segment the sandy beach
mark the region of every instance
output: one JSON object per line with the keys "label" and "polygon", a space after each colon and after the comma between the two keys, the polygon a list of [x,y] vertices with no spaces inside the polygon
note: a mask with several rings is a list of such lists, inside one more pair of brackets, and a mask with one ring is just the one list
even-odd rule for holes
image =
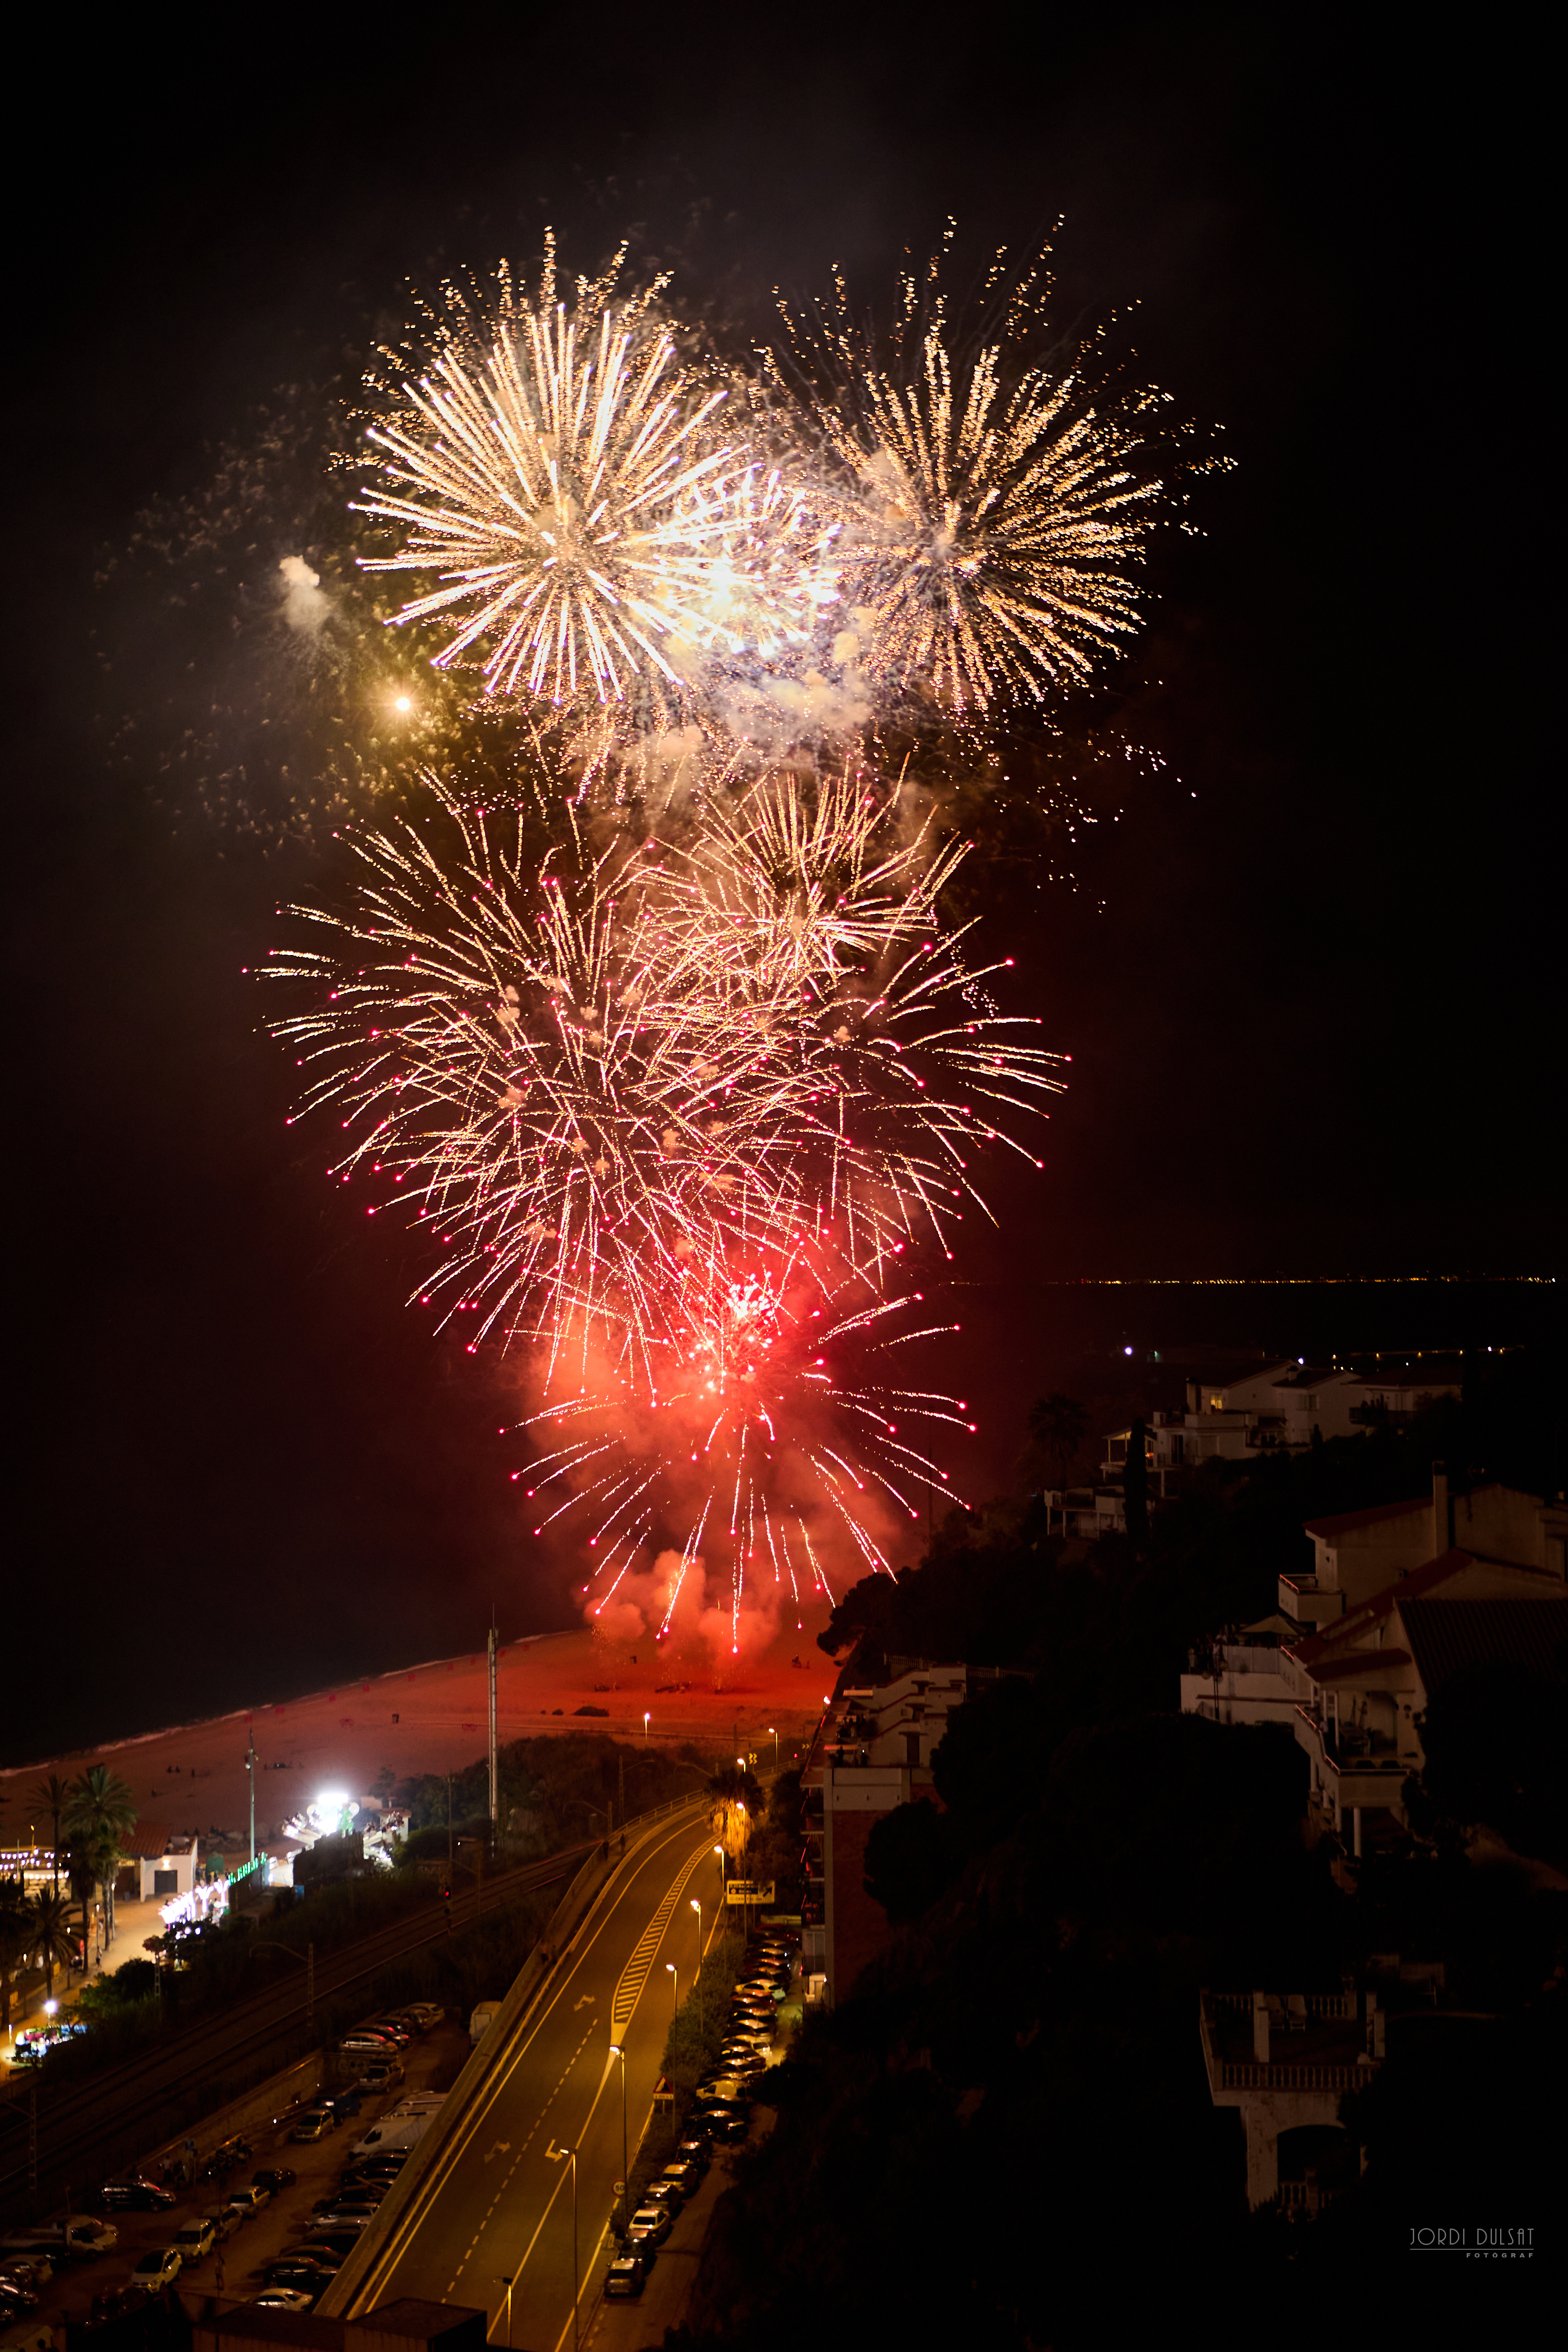
{"label": "sandy beach", "polygon": [[[9,1837],[32,1821],[27,1793],[40,1775],[54,1769],[72,1777],[94,1762],[110,1766],[128,1782],[143,1822],[204,1837],[249,1825],[246,1748],[254,1738],[257,1756],[257,1829],[262,1843],[322,1788],[363,1794],[384,1767],[397,1776],[457,1769],[484,1755],[486,1730],[486,1658],[482,1648],[300,1696],[183,1723],[93,1748],[56,1755],[0,1773]],[[670,1747],[690,1740],[706,1752],[754,1751],[771,1760],[775,1727],[783,1762],[816,1722],[836,1671],[814,1638],[827,1616],[820,1603],[799,1630],[780,1634],[769,1649],[718,1676],[710,1664],[672,1658],[649,1643],[616,1643],[589,1630],[524,1638],[500,1646],[498,1669],[499,1737],[502,1743],[526,1736],[587,1729]],[[603,1716],[580,1716],[586,1705],[606,1710]]]}

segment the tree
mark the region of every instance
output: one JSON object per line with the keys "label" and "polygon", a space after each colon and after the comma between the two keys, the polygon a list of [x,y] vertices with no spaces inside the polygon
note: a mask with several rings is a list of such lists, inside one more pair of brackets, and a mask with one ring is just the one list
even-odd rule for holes
{"label": "tree", "polygon": [[1438,1687],[1417,1725],[1426,1755],[1423,1771],[1407,1786],[1415,1802],[1414,1825],[1428,1832],[1445,1822],[1466,1827],[1485,1823],[1518,1852],[1560,1864],[1568,1857],[1568,1683],[1561,1675],[1541,1675],[1510,1660],[1492,1660],[1462,1668]]}
{"label": "tree", "polygon": [[54,1871],[54,1892],[58,1895],[61,1822],[68,1802],[68,1785],[58,1774],[52,1774],[34,1784],[28,1801],[41,1813],[47,1815],[51,1822]]}
{"label": "tree", "polygon": [[52,1999],[55,1965],[70,1960],[75,1948],[77,1934],[70,1921],[70,1903],[57,1890],[41,1892],[32,1904],[37,1946],[44,1967],[46,1982],[46,1999]]}
{"label": "tree", "polygon": [[25,1883],[20,1874],[0,1878],[0,2032],[9,2032],[16,1974],[33,1945],[35,1932],[31,1909],[26,1899]]}
{"label": "tree", "polygon": [[1089,1417],[1082,1403],[1061,1391],[1053,1391],[1031,1407],[1028,1424],[1030,1433],[1057,1470],[1058,1489],[1067,1486],[1068,1471],[1087,1430]]}
{"label": "tree", "polygon": [[89,1858],[104,1903],[106,1940],[112,1933],[113,1878],[121,1858],[120,1840],[134,1824],[138,1817],[130,1787],[106,1766],[89,1767],[68,1788],[62,1825],[81,1843]]}
{"label": "tree", "polygon": [[952,1817],[924,1799],[900,1804],[875,1819],[866,1847],[865,1891],[881,1905],[892,1923],[921,1917],[955,1879],[963,1866],[963,1853]]}

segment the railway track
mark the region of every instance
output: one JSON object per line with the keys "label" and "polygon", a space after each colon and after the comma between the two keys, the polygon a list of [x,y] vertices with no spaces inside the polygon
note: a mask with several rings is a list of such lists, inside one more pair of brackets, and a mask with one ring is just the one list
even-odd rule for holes
{"label": "railway track", "polygon": [[[0,2109],[0,2216],[12,2221],[32,2209],[47,2210],[64,2192],[106,2178],[166,2137],[185,2116],[191,2082],[216,2072],[273,2071],[265,2062],[288,2063],[290,2043],[310,2047],[315,2039],[307,2016],[307,1970],[302,1955],[300,1968],[276,1985],[169,2036],[144,2055],[76,2082],[51,2082],[47,2063],[30,2081],[15,2081]],[[502,1874],[450,1898],[450,1915],[438,1900],[389,1927],[324,1955],[313,1967],[313,2004],[326,2003],[393,1961],[442,1940],[511,1898],[569,1880],[598,1840]]]}

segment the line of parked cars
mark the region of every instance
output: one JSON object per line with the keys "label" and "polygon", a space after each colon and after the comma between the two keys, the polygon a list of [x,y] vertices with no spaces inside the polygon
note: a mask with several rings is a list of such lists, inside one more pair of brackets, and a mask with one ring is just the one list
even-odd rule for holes
{"label": "line of parked cars", "polygon": [[791,1988],[797,1936],[787,1930],[771,1930],[747,1949],[745,1976],[735,1985],[718,2066],[698,2084],[686,2131],[673,2159],[649,2186],[630,2218],[622,2253],[610,2263],[605,2292],[612,2299],[639,2296],[651,2263],[686,2200],[699,2185],[708,2167],[711,2145],[746,2139],[756,2082],[767,2070],[777,2034],[777,2010]]}
{"label": "line of parked cars", "polygon": [[301,2312],[310,2310],[372,2221],[411,2152],[406,2147],[357,2157],[343,2170],[335,2191],[316,2200],[303,2237],[267,2264],[258,2302],[262,2305]]}

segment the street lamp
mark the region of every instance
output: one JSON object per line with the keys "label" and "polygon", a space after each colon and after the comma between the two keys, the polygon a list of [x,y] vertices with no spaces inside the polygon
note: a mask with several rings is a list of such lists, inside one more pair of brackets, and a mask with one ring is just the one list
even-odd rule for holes
{"label": "street lamp", "polygon": [[649,1711],[645,1711],[643,1717],[645,1731],[645,1748],[648,1745],[648,1731],[651,1717]]}
{"label": "street lamp", "polygon": [[576,2154],[574,2149],[552,2144],[545,2151],[547,2161],[569,2160],[572,2171],[573,2242],[573,2337],[574,2352],[580,2352],[579,2318],[577,2181]]}
{"label": "street lamp", "polygon": [[701,1909],[700,1899],[690,1897],[690,1906],[697,1915],[697,1971],[696,1981],[699,1993],[700,2015],[700,2032],[705,2038],[705,1996],[701,1975],[701,1968],[703,1953],[702,1939]]}
{"label": "street lamp", "polygon": [[610,2046],[610,2054],[620,2062],[620,2078],[623,2150],[623,2166],[620,2188],[624,2228],[626,2221],[629,2216],[629,2181],[627,2168],[627,2142],[626,2071],[626,2051],[624,2045],[613,2042]]}
{"label": "street lamp", "polygon": [[504,2305],[504,2330],[503,2344],[510,2348],[510,2315],[513,2275],[494,2274],[496,2283],[503,2285],[506,2291]]}
{"label": "street lamp", "polygon": [[679,2000],[678,1988],[679,1984],[678,1970],[674,1962],[666,1962],[667,1972],[672,1975],[672,2019],[677,2012]]}
{"label": "street lamp", "polygon": [[780,1750],[779,1746],[780,1735],[776,1727],[769,1726],[768,1729],[771,1735],[774,1737],[775,1742],[775,1773],[779,1769],[780,1757]]}

